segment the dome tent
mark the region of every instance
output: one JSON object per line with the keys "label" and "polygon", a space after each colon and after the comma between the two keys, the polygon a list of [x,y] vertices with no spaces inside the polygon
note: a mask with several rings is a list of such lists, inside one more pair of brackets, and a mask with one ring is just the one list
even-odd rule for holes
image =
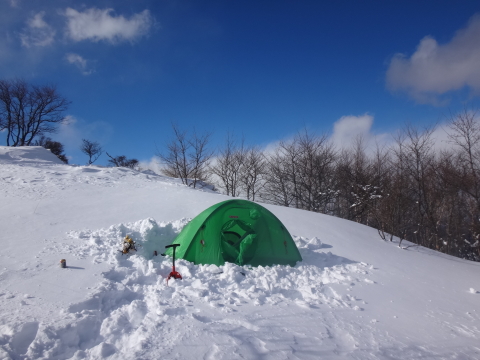
{"label": "dome tent", "polygon": [[[234,199],[218,203],[205,210],[188,223],[171,244],[181,244],[176,250],[175,257],[184,259],[197,264],[209,264],[222,265],[226,262],[235,263],[239,265],[266,266],[277,264],[294,266],[296,262],[303,260],[290,234],[278,218],[265,208],[250,201]],[[167,254],[172,256],[172,249],[168,249]]]}

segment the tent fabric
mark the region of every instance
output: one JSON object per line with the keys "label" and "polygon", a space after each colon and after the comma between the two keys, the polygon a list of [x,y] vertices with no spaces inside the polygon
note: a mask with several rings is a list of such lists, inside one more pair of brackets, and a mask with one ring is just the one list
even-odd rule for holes
{"label": "tent fabric", "polygon": [[[205,210],[189,222],[174,240],[172,244],[180,244],[175,253],[176,258],[181,258],[197,264],[209,264],[222,265],[226,262],[235,263],[239,265],[266,266],[277,264],[294,266],[297,261],[302,261],[301,256],[291,236],[288,231],[278,218],[265,208],[256,203],[244,200],[235,199],[218,203]],[[166,253],[172,256],[173,250],[169,249]]]}

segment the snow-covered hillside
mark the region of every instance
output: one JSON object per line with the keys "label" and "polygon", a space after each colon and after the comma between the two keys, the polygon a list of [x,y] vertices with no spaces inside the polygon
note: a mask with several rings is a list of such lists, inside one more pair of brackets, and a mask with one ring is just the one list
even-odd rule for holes
{"label": "snow-covered hillside", "polygon": [[[170,178],[126,169],[64,165],[51,153],[40,147],[16,148],[0,147],[0,359],[371,359],[480,359],[480,264],[451,257],[418,247],[401,250],[396,243],[383,242],[374,229],[340,219],[299,210],[266,205],[285,225],[294,238],[304,260],[293,268],[282,266],[250,268],[228,264],[222,267],[194,265],[183,260],[177,261],[177,269],[185,279],[166,283],[165,278],[171,270],[171,259],[153,255],[154,249],[160,253],[188,221],[206,208],[228,198],[207,190],[193,190]],[[122,256],[118,250],[126,233],[142,246],[136,255]],[[67,269],[59,268],[60,259],[66,259]]]}

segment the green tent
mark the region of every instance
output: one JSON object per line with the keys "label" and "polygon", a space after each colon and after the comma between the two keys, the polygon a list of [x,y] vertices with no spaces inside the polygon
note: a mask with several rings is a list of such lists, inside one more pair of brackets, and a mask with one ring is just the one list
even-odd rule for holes
{"label": "green tent", "polygon": [[[176,250],[176,258],[182,258],[197,264],[208,264],[223,265],[226,261],[240,265],[249,264],[253,266],[268,266],[277,264],[294,266],[296,262],[303,260],[290,234],[280,221],[270,211],[255,203],[244,200],[228,200],[209,207],[187,224],[174,240],[172,244],[181,244]],[[166,253],[172,255],[171,247]]]}

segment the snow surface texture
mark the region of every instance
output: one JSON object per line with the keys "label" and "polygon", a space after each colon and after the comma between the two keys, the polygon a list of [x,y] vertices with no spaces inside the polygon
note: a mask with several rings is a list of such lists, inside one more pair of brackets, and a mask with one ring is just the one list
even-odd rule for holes
{"label": "snow surface texture", "polygon": [[[288,227],[304,259],[294,267],[284,266],[267,267],[196,265],[180,259],[175,263],[184,280],[165,280],[171,270],[171,258],[158,256],[187,222],[207,207],[228,198],[207,190],[193,190],[170,178],[125,169],[63,165],[49,152],[41,148],[0,148],[0,221],[2,233],[0,260],[0,359],[371,359],[480,359],[480,265],[417,247],[402,251],[395,243],[382,242],[374,229],[340,219],[303,211],[265,205]],[[122,240],[128,233],[139,246],[137,252],[127,256],[121,254]],[[66,259],[67,269],[60,268],[59,259]]]}

